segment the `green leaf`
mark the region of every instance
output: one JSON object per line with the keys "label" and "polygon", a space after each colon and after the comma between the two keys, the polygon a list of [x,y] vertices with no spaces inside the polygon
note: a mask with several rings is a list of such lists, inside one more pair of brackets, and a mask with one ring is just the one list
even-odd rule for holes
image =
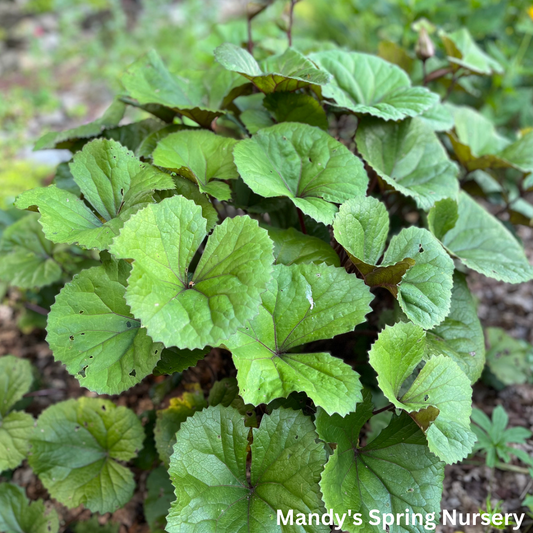
{"label": "green leaf", "polygon": [[357,130],[356,141],[358,149],[366,161],[386,183],[402,194],[414,198],[419,208],[428,209],[438,200],[457,196],[459,188],[457,177],[458,173],[457,165],[451,161],[431,126],[420,118],[408,119],[398,123],[390,122],[386,123],[381,120],[368,118],[361,121]]}
{"label": "green leaf", "polygon": [[209,127],[214,119],[224,114],[223,107],[230,102],[235,94],[235,89],[242,85],[242,80],[237,76],[222,69],[213,68],[206,72],[191,72],[184,76],[180,76],[169,72],[156,51],[152,50],[131,65],[122,77],[123,84],[130,95],[149,111],[153,111],[153,105],[163,106],[192,120],[204,127]]}
{"label": "green leaf", "polygon": [[151,118],[103,131],[103,138],[114,140],[118,142],[123,146],[135,153],[145,138],[164,127],[164,123],[158,120]]}
{"label": "green leaf", "polygon": [[324,263],[335,266],[340,266],[339,257],[331,247],[321,239],[301,233],[293,228],[284,229],[268,227],[268,233],[274,244],[274,252],[275,264],[283,264],[289,266],[293,264],[308,263],[312,263],[319,264]]}
{"label": "green leaf", "polygon": [[489,348],[487,352],[487,363],[490,370],[496,377],[499,381],[505,385],[523,384],[529,382],[533,375],[533,349],[531,345],[523,340],[515,339],[509,335],[501,328],[487,328],[486,331]]}
{"label": "green leaf", "polygon": [[263,303],[257,316],[224,343],[232,353],[242,397],[246,403],[256,405],[269,402],[280,397],[286,398],[292,391],[303,391],[317,404],[330,413],[338,412],[343,416],[353,410],[355,405],[361,398],[359,376],[350,366],[326,353],[293,353],[292,349],[312,341],[327,339],[354,329],[370,310],[371,294],[362,281],[346,273],[344,269],[323,265],[302,264],[289,267],[282,265],[275,265],[272,281],[262,297]]}
{"label": "green leaf", "polygon": [[[426,334],[422,328],[411,323],[400,322],[391,327],[386,327],[381,333],[369,352],[369,362],[376,371],[379,386],[387,398],[398,408],[410,413],[412,417],[425,432],[430,450],[447,463],[455,463],[466,457],[471,451],[476,438],[470,430],[470,418],[472,407],[472,390],[470,380],[452,359],[443,355],[426,357]],[[407,392],[402,392],[402,385],[424,358],[426,362]]]}
{"label": "green leaf", "polygon": [[485,344],[482,326],[477,315],[476,304],[467,284],[465,276],[456,270],[454,276],[450,312],[443,322],[427,333],[427,351],[432,355],[443,354],[453,359],[474,384],[481,375],[485,362]]}
{"label": "green leaf", "polygon": [[438,201],[430,210],[428,214],[428,225],[431,232],[437,239],[442,240],[446,233],[452,229],[456,225],[459,215],[457,201],[451,198],[447,198]]}
{"label": "green leaf", "polygon": [[54,257],[58,247],[46,239],[38,221],[39,215],[31,213],[11,225],[4,231],[0,241],[0,280],[4,281],[13,286],[23,289],[39,288],[59,281],[62,276],[61,267]]}
{"label": "green leaf", "polygon": [[272,244],[266,231],[258,227],[257,222],[246,216],[228,218],[216,228],[209,238],[199,263],[191,278],[188,272],[192,259],[206,236],[206,220],[201,216],[201,207],[180,196],[175,196],[155,205],[150,205],[132,217],[125,225],[111,247],[112,253],[121,258],[134,259],[134,266],[128,281],[126,299],[133,313],[143,324],[152,338],[168,346],[191,349],[202,348],[207,345],[216,346],[257,313],[260,302],[260,295],[265,289],[270,277],[272,260]]}
{"label": "green leaf", "polygon": [[182,423],[196,412],[201,410],[207,407],[207,403],[204,397],[201,387],[197,384],[192,384],[190,392],[184,392],[182,396],[171,398],[169,406],[167,409],[157,411],[157,419],[154,433],[157,450],[162,461],[168,467],[176,439],[176,435]]}
{"label": "green leaf", "polygon": [[29,450],[29,439],[33,431],[34,420],[31,415],[16,411],[10,412],[15,405],[29,390],[33,380],[30,362],[26,360],[9,355],[0,357],[0,472],[18,467],[26,457]]}
{"label": "green leaf", "polygon": [[356,114],[367,114],[387,120],[401,120],[407,117],[414,117],[429,109],[438,102],[439,96],[422,87],[412,87],[408,75],[400,68],[376,56],[361,53],[338,50],[330,50],[311,54],[310,59],[333,76],[333,80],[327,85],[322,88],[322,93],[325,98],[333,100],[332,105],[346,109]]}
{"label": "green leaf", "polygon": [[144,513],[146,520],[152,531],[158,528],[162,530],[166,529],[166,519],[171,503],[175,500],[174,491],[167,470],[163,467],[158,467],[151,472],[146,481],[147,494],[144,503]]}
{"label": "green leaf", "polygon": [[416,262],[404,275],[398,289],[398,302],[408,318],[416,324],[426,329],[430,329],[442,322],[449,312],[453,282],[452,276],[454,269],[453,261],[448,255],[437,240],[430,232],[421,228],[411,227],[403,230],[392,238],[383,260],[383,265],[391,265],[408,257]]}
{"label": "green leaf", "polygon": [[68,130],[61,132],[50,132],[41,137],[35,144],[34,150],[56,149],[71,149],[74,151],[88,140],[92,138],[100,136],[106,129],[117,127],[124,115],[126,107],[124,103],[116,99],[99,120]]}
{"label": "green leaf", "polygon": [[170,124],[152,133],[146,137],[144,139],[138,147],[136,151],[136,155],[141,158],[150,159],[159,142],[170,134],[176,132],[190,129],[190,127],[179,124]]}
{"label": "green leaf", "polygon": [[[444,471],[444,465],[429,451],[423,434],[416,424],[405,414],[393,418],[389,424],[377,437],[364,447],[360,446],[360,430],[372,414],[371,394],[365,390],[364,403],[359,404],[356,411],[343,418],[338,415],[329,416],[320,408],[317,414],[316,425],[320,438],[336,445],[335,451],[329,458],[321,478],[320,485],[326,507],[339,515],[360,513],[362,524],[355,526],[351,517],[347,518],[342,529],[352,533],[377,533],[385,529],[384,525],[370,525],[372,509],[382,513],[404,513],[399,524],[390,526],[390,533],[424,533],[427,514],[435,513],[434,523],[438,523]],[[412,513],[422,513],[423,523],[410,521],[407,526],[405,515],[407,510],[411,519]]]}
{"label": "green leaf", "polygon": [[173,347],[163,349],[161,359],[157,364],[153,371],[154,375],[170,375],[178,372],[182,372],[187,369],[194,366],[211,351],[211,347],[207,347],[202,349],[188,350],[181,350]]}
{"label": "green leaf", "polygon": [[452,33],[448,34],[442,32],[440,35],[442,40],[450,63],[457,68],[461,67],[472,73],[482,75],[503,74],[503,67],[496,61],[481,50],[474,40],[469,32],[466,28],[462,28]]}
{"label": "green leaf", "polygon": [[128,276],[132,267],[124,261],[109,261],[105,265],[84,270],[62,289],[55,302],[48,317],[48,333],[47,340],[56,360],[65,364],[68,371],[78,379],[81,385],[100,394],[118,394],[138,383],[145,377],[150,374],[160,358],[163,347],[160,343],[154,343],[138,320],[133,317],[124,298]]}
{"label": "green leaf", "polygon": [[47,514],[43,500],[30,502],[21,487],[10,483],[0,483],[0,531],[7,533],[57,533],[59,530],[59,519],[56,511],[51,509]]}
{"label": "green leaf", "polygon": [[42,215],[40,220],[45,236],[53,242],[71,244],[76,243],[85,248],[107,249],[113,239],[119,232],[124,222],[134,213],[149,203],[153,202],[152,195],[154,191],[174,188],[174,184],[170,176],[136,159],[132,153],[113,140],[99,139],[86,144],[82,150],[76,154],[70,167],[75,181],[83,194],[86,202],[92,206],[95,212],[88,207],[85,202],[70,192],[60,189],[55,186],[30,190],[19,196],[15,204],[20,210],[36,206]]}
{"label": "green leaf", "polygon": [[289,48],[283,54],[269,58],[260,66],[251,54],[245,50],[231,43],[225,43],[215,50],[215,59],[226,69],[240,74],[250,81],[261,91],[267,94],[275,92],[289,92],[308,87],[314,88],[328,83],[330,76],[326,72],[319,70],[315,64],[295,49]]}
{"label": "green leaf", "polygon": [[0,357],[0,420],[8,414],[13,407],[30,389],[33,379],[30,361],[9,355]]}
{"label": "green leaf", "polygon": [[[316,442],[317,436],[311,419],[296,411],[280,409],[263,416],[260,428],[250,430],[244,425],[242,415],[232,407],[225,408],[219,405],[196,414],[184,423],[178,433],[169,471],[178,498],[172,505],[167,521],[167,532],[174,533],[185,531],[215,531],[225,533],[265,531],[283,533],[327,533],[329,526],[276,526],[277,510],[282,511],[285,515],[291,510],[302,513],[323,512],[318,481],[326,458],[323,445]],[[251,455],[251,469],[248,482],[246,465],[249,446]],[[253,443],[249,443],[249,431],[253,432]]]}
{"label": "green leaf", "polygon": [[188,130],[170,134],[160,141],[153,154],[153,160],[155,165],[172,170],[198,184],[200,191],[211,195],[220,200],[228,201],[231,197],[231,190],[224,180],[235,179],[239,176],[233,160],[233,148],[237,142],[236,140],[220,136],[208,131],[192,131]]}
{"label": "green leaf", "polygon": [[439,102],[432,107],[422,113],[419,118],[428,124],[435,132],[443,132],[450,131],[454,126],[454,118],[447,106]]}
{"label": "green leaf", "polygon": [[361,161],[343,145],[321,130],[304,124],[284,123],[264,129],[252,138],[239,142],[234,150],[235,163],[244,182],[256,193],[266,198],[285,196],[290,198],[295,205],[312,218],[327,225],[331,223],[337,209],[334,203],[341,203],[355,196],[364,196],[369,181]]}
{"label": "green leaf", "polygon": [[106,522],[105,525],[100,525],[99,521],[97,516],[93,516],[88,520],[81,522],[79,522],[74,525],[74,529],[75,533],[119,533],[120,524],[109,521]]}
{"label": "green leaf", "polygon": [[268,94],[264,100],[264,104],[265,108],[272,112],[278,123],[285,122],[293,122],[302,123],[318,127],[326,131],[328,130],[328,120],[325,111],[317,100],[311,96],[299,93],[281,92]]}
{"label": "green leaf", "polygon": [[533,132],[528,132],[513,142],[497,133],[493,123],[478,112],[468,107],[460,106],[453,106],[453,111],[455,123],[455,131],[448,135],[455,153],[459,161],[469,172],[480,169],[513,167],[523,172],[533,172]]}
{"label": "green leaf", "polygon": [[132,472],[120,463],[134,458],[142,446],[144,437],[142,425],[132,411],[124,407],[118,407],[108,400],[83,397],[58,403],[48,408],[40,415],[31,441],[32,447],[29,463],[51,496],[70,509],[82,504],[94,512],[104,513],[113,512],[126,504],[132,496],[135,486]]}
{"label": "green leaf", "polygon": [[350,200],[341,205],[333,224],[335,239],[348,253],[354,264],[363,263],[367,265],[376,265],[384,251],[389,231],[389,219],[386,207],[383,203],[372,197],[359,197]]}
{"label": "green leaf", "polygon": [[530,280],[533,276],[533,269],[530,265],[522,247],[504,226],[466,193],[462,191],[459,196],[458,209],[458,219],[454,227],[447,232],[441,239],[444,246],[468,267],[480,273],[492,278],[510,283],[518,283]]}

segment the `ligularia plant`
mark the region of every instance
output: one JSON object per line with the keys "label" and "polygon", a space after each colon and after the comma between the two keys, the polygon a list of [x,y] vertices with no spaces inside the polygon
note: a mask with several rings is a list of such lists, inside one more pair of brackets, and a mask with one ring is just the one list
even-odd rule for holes
{"label": "ligularia plant", "polygon": [[[258,44],[254,55],[239,45],[226,43],[213,50],[215,62],[207,71],[170,72],[154,50],[129,66],[122,79],[124,92],[98,122],[41,139],[39,147],[70,149],[73,160],[61,166],[52,184],[20,194],[14,206],[33,212],[19,218],[4,231],[0,245],[0,279],[22,288],[58,287],[48,318],[47,339],[54,356],[84,387],[98,394],[120,394],[150,375],[179,373],[194,365],[214,348],[234,365],[233,376],[215,384],[207,397],[197,386],[152,415],[159,466],[149,477],[145,514],[151,525],[172,533],[327,532],[330,526],[279,524],[278,513],[361,513],[363,526],[344,523],[344,530],[377,533],[380,527],[368,524],[368,512],[439,513],[444,467],[467,458],[477,440],[470,428],[473,383],[480,377],[485,361],[483,333],[467,282],[469,270],[512,284],[532,279],[533,271],[516,236],[465,185],[475,171],[484,172],[484,182],[497,179],[499,172],[514,171],[526,185],[533,170],[532,132],[510,141],[475,110],[442,102],[437,82],[429,90],[397,66],[379,57],[315,43],[273,54]],[[31,449],[29,463],[51,495],[69,508],[82,504],[96,512],[110,512],[127,503],[134,489],[133,473],[125,464],[143,449],[143,428],[132,411],[96,397],[71,400],[49,407],[34,424],[30,416],[12,409],[31,383],[29,371],[11,358],[1,360],[0,448],[5,467],[15,468]],[[443,35],[452,71],[459,66],[470,75],[488,75],[501,67],[468,39],[470,54],[461,55],[464,33]],[[389,411],[388,425],[371,441],[365,425],[378,411]],[[120,125],[127,105],[153,116],[136,124]],[[423,526],[400,521],[390,532],[424,532]],[[24,499],[15,489],[3,487],[0,496],[8,503]],[[372,388],[388,401],[385,405],[373,405]]]}

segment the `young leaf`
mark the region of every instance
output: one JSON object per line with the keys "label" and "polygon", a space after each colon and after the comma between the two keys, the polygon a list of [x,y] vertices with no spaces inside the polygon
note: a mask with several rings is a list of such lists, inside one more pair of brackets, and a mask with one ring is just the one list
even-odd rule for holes
{"label": "young leaf", "polygon": [[422,87],[412,87],[408,75],[400,68],[376,56],[361,53],[338,50],[330,50],[311,54],[310,59],[333,76],[333,80],[327,85],[322,88],[322,93],[325,98],[333,100],[332,105],[346,109],[356,114],[368,114],[386,120],[401,120],[407,117],[414,117],[429,109],[438,102],[439,96]]}
{"label": "young leaf", "polygon": [[61,266],[54,258],[54,252],[58,250],[58,247],[46,239],[38,220],[40,215],[31,213],[6,228],[0,240],[0,280],[4,281],[13,286],[23,289],[39,288],[59,281],[62,276]]}
{"label": "young leaf", "polygon": [[26,457],[29,450],[29,439],[33,431],[34,420],[30,414],[16,411],[10,412],[13,407],[29,390],[33,380],[31,366],[27,360],[8,355],[0,358],[0,472],[18,467]]}
{"label": "young leaf", "polygon": [[340,266],[339,257],[331,247],[321,239],[301,233],[293,228],[284,229],[268,227],[268,233],[274,244],[274,263],[288,265],[306,263],[312,263],[319,264],[324,263],[335,266]]}
{"label": "young leaf", "polygon": [[0,531],[8,533],[57,533],[59,530],[59,521],[57,513],[54,509],[46,512],[44,502],[41,500],[30,502],[21,487],[10,483],[0,483]]}
{"label": "young leaf", "polygon": [[70,400],[58,403],[48,408],[40,415],[31,441],[32,449],[29,463],[51,496],[70,509],[82,504],[94,512],[104,513],[113,512],[126,504],[132,496],[135,485],[132,472],[120,463],[136,456],[143,443],[144,433],[140,422],[132,411],[124,407],[119,407],[107,400],[83,397],[76,400]]}
{"label": "young leaf", "polygon": [[227,219],[216,228],[208,240],[201,258],[192,277],[188,273],[192,259],[206,236],[206,221],[202,216],[200,207],[181,196],[175,196],[155,205],[150,205],[131,218],[114,241],[110,251],[118,257],[134,259],[134,266],[128,281],[126,299],[134,316],[140,319],[151,337],[167,346],[192,349],[208,345],[216,346],[257,313],[261,294],[265,289],[270,277],[272,260],[272,244],[266,231],[258,227],[257,222],[246,216]]}
{"label": "young leaf", "polygon": [[467,28],[462,28],[452,33],[448,34],[442,32],[440,35],[446,51],[448,60],[456,69],[460,67],[475,74],[484,75],[491,75],[495,73],[502,74],[503,70],[502,66],[496,61],[481,50],[474,40],[469,32]]}
{"label": "young leaf", "polygon": [[103,525],[100,524],[97,516],[93,515],[89,520],[78,522],[74,525],[74,533],[119,533],[120,524],[108,521]]}
{"label": "young leaf", "polygon": [[438,201],[430,210],[428,214],[428,225],[431,232],[437,239],[442,240],[446,233],[452,229],[456,225],[459,215],[457,201],[451,198],[447,198]]}
{"label": "young leaf", "polygon": [[459,190],[457,177],[458,173],[457,165],[450,160],[444,148],[431,127],[420,118],[407,119],[397,123],[368,118],[360,121],[356,137],[357,147],[365,160],[381,177],[389,185],[404,195],[414,198],[419,208],[428,209],[438,200],[445,198],[455,198]]}
{"label": "young leaf", "polygon": [[138,147],[135,153],[138,158],[151,159],[154,151],[160,141],[169,135],[169,134],[191,129],[193,128],[180,124],[170,124],[152,133],[146,137],[144,139]]}
{"label": "young leaf", "polygon": [[466,266],[480,273],[492,278],[510,283],[518,283],[530,280],[533,276],[533,268],[529,263],[522,247],[508,230],[493,216],[489,213],[466,193],[462,191],[459,196],[458,207],[458,218],[455,226],[446,233],[441,239],[443,245],[462,261]]}
{"label": "young leaf", "polygon": [[153,202],[152,195],[153,191],[175,188],[171,176],[137,160],[131,152],[113,140],[99,139],[89,143],[75,155],[70,170],[85,199],[93,208],[96,214],[79,198],[71,193],[53,186],[30,190],[19,196],[15,204],[19,209],[26,209],[36,205],[41,214],[40,220],[45,236],[53,242],[71,244],[76,243],[85,248],[107,249],[113,239],[119,232],[124,222],[134,213],[149,203]]}
{"label": "young leaf", "polygon": [[[364,391],[364,403],[359,404],[356,411],[343,418],[338,415],[329,416],[320,408],[316,420],[317,432],[322,440],[336,444],[335,451],[329,458],[321,478],[320,487],[323,494],[325,506],[341,516],[346,513],[361,513],[362,525],[356,527],[349,517],[341,528],[351,533],[379,533],[384,527],[371,525],[370,510],[377,510],[381,513],[404,513],[400,523],[389,530],[395,533],[426,531],[424,525],[427,514],[434,513],[438,518],[444,473],[444,465],[428,449],[423,433],[405,413],[398,417],[394,417],[387,427],[373,440],[364,447],[360,447],[359,436],[361,428],[372,415],[371,393]],[[406,510],[411,517],[413,513],[422,513],[423,523],[414,525],[411,519],[407,525],[405,516]]]}
{"label": "young leaf", "polygon": [[176,435],[182,423],[195,413],[207,407],[207,403],[199,384],[195,384],[189,392],[184,392],[182,396],[171,398],[169,408],[157,411],[157,419],[154,433],[157,450],[162,461],[168,467],[176,439]]}
{"label": "young leaf", "polygon": [[55,302],[48,317],[48,333],[47,340],[53,352],[55,359],[65,364],[68,371],[78,379],[81,385],[100,394],[118,394],[138,383],[145,377],[150,374],[160,358],[163,347],[161,343],[154,343],[131,313],[124,297],[131,266],[124,261],[107,261],[104,265],[84,270],[62,289]]}
{"label": "young leaf", "polygon": [[115,100],[101,118],[91,123],[87,124],[68,130],[60,132],[50,132],[41,137],[35,144],[34,150],[59,149],[70,149],[74,151],[81,148],[89,139],[100,136],[106,129],[117,127],[124,116],[126,107],[124,103],[118,100]]}
{"label": "young leaf", "polygon": [[398,301],[402,309],[410,320],[426,329],[430,329],[442,322],[449,312],[453,282],[453,277],[454,266],[453,261],[430,232],[421,228],[411,227],[403,230],[392,238],[383,260],[383,265],[394,264],[406,258],[414,259],[415,263],[404,275],[398,289]]}
{"label": "young leaf", "polygon": [[269,57],[261,67],[251,54],[245,50],[231,43],[225,43],[215,50],[215,59],[226,69],[240,74],[249,80],[262,92],[267,94],[275,92],[289,92],[308,87],[316,88],[327,83],[331,77],[327,73],[318,69],[315,64],[295,49],[289,48],[281,55]]}
{"label": "young leaf", "polygon": [[188,350],[181,350],[173,347],[163,349],[160,360],[157,364],[153,371],[154,375],[171,375],[178,372],[182,372],[187,369],[194,366],[211,351],[211,347],[206,347],[202,349]]}
{"label": "young leaf", "polygon": [[[385,395],[398,409],[402,409],[409,413],[426,434],[430,451],[448,463],[455,463],[468,456],[476,439],[470,430],[470,420],[472,397],[472,388],[468,378],[451,358],[441,355],[428,358],[426,354],[426,334],[422,328],[411,323],[400,322],[391,327],[386,327],[381,333],[369,352],[369,362],[378,374],[378,385]],[[402,393],[402,385],[424,358],[426,363],[407,392]]]}
{"label": "young leaf", "polygon": [[[170,476],[176,490],[177,500],[172,504],[167,520],[167,532],[172,533],[201,530],[230,533],[260,529],[271,531],[303,533],[310,529],[298,526],[276,526],[277,510],[286,514],[291,510],[303,513],[323,512],[318,481],[326,458],[323,445],[317,442],[317,436],[311,419],[293,410],[279,409],[268,415],[263,416],[260,428],[251,430],[244,425],[242,416],[237,410],[219,405],[195,414],[181,426],[170,464]],[[248,482],[246,468],[248,448],[251,454],[251,470]],[[313,533],[326,533],[330,526],[312,526]],[[249,443],[249,432],[253,431],[253,442]]]}
{"label": "young leaf", "polygon": [[485,362],[485,344],[482,326],[477,315],[476,304],[467,284],[465,276],[457,271],[454,271],[453,284],[450,312],[444,321],[427,333],[427,352],[432,355],[443,354],[453,359],[474,384],[481,375]]}
{"label": "young leaf", "polygon": [[155,119],[151,118],[114,128],[108,129],[104,131],[102,137],[106,139],[114,140],[134,153],[139,147],[146,137],[160,130],[165,127],[165,123]]}
{"label": "young leaf", "polygon": [[217,199],[226,201],[231,198],[231,191],[228,184],[222,181],[238,178],[238,173],[233,160],[233,148],[237,141],[233,139],[220,136],[208,131],[192,131],[188,130],[170,134],[160,141],[153,154],[154,165],[172,170],[198,184],[200,191],[209,194]]}
{"label": "young leaf", "polygon": [[232,353],[242,396],[245,402],[255,405],[269,402],[280,397],[286,398],[292,391],[303,391],[318,405],[322,406],[329,413],[338,413],[343,416],[353,410],[357,402],[361,400],[359,375],[343,362],[326,353],[293,353],[292,349],[309,342],[329,338],[353,330],[370,310],[371,294],[362,281],[346,273],[344,269],[323,265],[302,264],[289,267],[282,265],[275,265],[272,280],[262,297],[263,303],[257,316],[224,343]]}
{"label": "young leaf", "polygon": [[266,198],[285,196],[290,198],[295,205],[312,218],[327,225],[331,223],[337,209],[334,203],[341,203],[355,196],[363,196],[369,183],[362,162],[343,145],[321,130],[304,124],[290,123],[282,123],[262,130],[251,139],[244,140],[238,143],[234,150],[235,163],[244,182],[256,193]]}
{"label": "young leaf", "polygon": [[122,82],[131,97],[135,99],[150,112],[154,111],[154,105],[172,110],[174,115],[178,113],[191,119],[203,127],[208,127],[215,118],[224,115],[223,107],[236,95],[234,90],[243,84],[242,79],[222,69],[214,68],[205,73],[190,72],[186,77],[173,74],[168,70],[155,50],[152,50],[131,65],[123,75]]}
{"label": "young leaf", "polygon": [[264,100],[264,104],[265,108],[272,112],[278,123],[285,122],[291,122],[304,123],[309,125],[318,127],[326,131],[328,130],[328,120],[325,111],[317,100],[309,95],[299,93],[281,92],[268,94]]}

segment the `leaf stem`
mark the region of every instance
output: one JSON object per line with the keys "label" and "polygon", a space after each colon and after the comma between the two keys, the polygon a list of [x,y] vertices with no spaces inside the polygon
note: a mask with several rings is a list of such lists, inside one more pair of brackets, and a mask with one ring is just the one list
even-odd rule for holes
{"label": "leaf stem", "polygon": [[301,229],[302,233],[307,234],[307,232],[303,215],[302,211],[297,207],[297,212]]}
{"label": "leaf stem", "polygon": [[294,18],[294,7],[298,0],[291,0],[289,15],[289,24],[287,32],[288,40],[288,44],[290,48],[292,45],[292,29]]}
{"label": "leaf stem", "polygon": [[247,25],[248,39],[247,48],[249,53],[252,54],[253,52],[253,47],[252,26],[252,17],[248,16],[247,19]]}
{"label": "leaf stem", "polygon": [[32,311],[44,316],[48,316],[49,312],[48,310],[38,305],[28,302],[24,304],[25,308]]}

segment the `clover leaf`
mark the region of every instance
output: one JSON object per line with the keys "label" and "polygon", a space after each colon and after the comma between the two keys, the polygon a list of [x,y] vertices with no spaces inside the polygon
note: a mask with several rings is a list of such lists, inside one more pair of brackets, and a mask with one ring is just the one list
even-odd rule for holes
{"label": "clover leaf", "polygon": [[290,266],[278,265],[274,267],[273,278],[262,297],[263,303],[257,316],[224,343],[232,353],[241,394],[245,402],[255,405],[270,402],[278,397],[287,398],[292,391],[303,391],[318,405],[322,406],[329,413],[338,413],[343,416],[353,410],[356,403],[361,400],[359,376],[350,366],[327,353],[294,353],[293,348],[313,341],[331,338],[354,329],[370,310],[369,305],[373,297],[362,281],[346,273],[344,269],[325,265],[302,264]]}
{"label": "clover leaf", "polygon": [[81,385],[101,394],[117,394],[135,385],[152,372],[160,358],[163,348],[162,344],[153,342],[139,322],[131,313],[124,297],[127,279],[132,267],[124,261],[106,261],[104,265],[84,270],[65,286],[57,297],[48,317],[48,333],[47,340],[53,352],[55,359],[65,364],[68,371],[77,377]]}
{"label": "clover leaf", "polygon": [[231,43],[225,43],[217,48],[214,53],[217,61],[229,71],[237,72],[249,80],[262,92],[267,94],[277,92],[287,92],[309,87],[316,88],[327,83],[331,76],[326,72],[317,68],[315,64],[295,49],[288,48],[283,54],[269,57],[260,66],[249,52]]}
{"label": "clover leaf", "polygon": [[118,407],[108,400],[83,397],[76,400],[69,400],[55,404],[45,410],[37,420],[36,428],[31,440],[32,448],[29,463],[51,496],[70,509],[82,504],[94,512],[104,513],[113,512],[126,504],[133,495],[135,484],[131,470],[120,463],[134,458],[142,446],[144,435],[142,425],[133,412],[125,407]]}
{"label": "clover leaf", "polygon": [[0,483],[0,531],[8,533],[57,533],[59,530],[59,521],[57,513],[55,510],[46,511],[43,500],[34,501],[30,503],[22,488],[16,485],[9,483]]}
{"label": "clover leaf", "polygon": [[459,190],[457,165],[451,161],[431,126],[418,117],[397,122],[386,122],[376,119],[366,119],[361,121],[358,127],[356,137],[357,147],[365,160],[379,175],[386,183],[402,194],[414,198],[419,208],[428,209],[438,200],[445,198],[455,198]]}
{"label": "clover leaf", "polygon": [[[360,430],[372,415],[371,394],[365,389],[363,403],[359,404],[356,411],[343,418],[336,414],[329,416],[320,408],[316,420],[317,431],[321,439],[336,446],[325,467],[320,484],[326,507],[339,515],[361,513],[361,525],[354,525],[352,518],[348,518],[342,528],[351,533],[376,533],[383,531],[384,525],[371,525],[370,511],[377,510],[381,513],[403,513],[399,524],[395,524],[389,531],[396,533],[423,533],[426,515],[433,513],[438,517],[440,509],[440,501],[444,476],[444,464],[428,450],[423,433],[407,415],[394,416],[388,426],[366,446],[360,446]],[[424,522],[406,522],[405,512],[411,517],[413,513],[421,513]]]}
{"label": "clover leaf", "polygon": [[234,150],[235,163],[244,182],[256,193],[266,198],[285,196],[291,199],[295,206],[314,219],[325,224],[330,224],[337,210],[335,203],[341,203],[355,196],[364,196],[368,183],[368,178],[360,160],[344,146],[322,130],[304,124],[284,123],[260,130],[253,138],[239,142]]}
{"label": "clover leaf", "polygon": [[[167,520],[167,532],[174,533],[198,529],[211,530],[215,528],[220,533],[261,530],[282,533],[326,533],[330,526],[292,526],[276,525],[278,509],[285,514],[290,510],[303,513],[321,512],[323,508],[320,497],[319,480],[326,457],[323,445],[317,442],[317,435],[311,419],[298,412],[287,409],[277,409],[270,415],[264,415],[259,428],[250,430],[244,424],[242,415],[235,409],[219,405],[197,413],[181,425],[171,460],[169,472],[176,491],[177,500],[172,504]],[[250,478],[247,478],[247,453],[251,454]]]}
{"label": "clover leaf", "polygon": [[[76,183],[83,194],[85,202],[72,193],[54,186],[30,190],[19,196],[15,204],[19,209],[27,209],[35,205],[41,214],[40,222],[47,238],[56,243],[76,243],[85,248],[107,249],[113,239],[119,232],[124,222],[134,213],[149,203],[153,202],[152,195],[154,191],[174,188],[174,184],[170,176],[136,159],[132,153],[113,140],[99,139],[86,144],[83,149],[75,155],[70,167]],[[89,208],[85,201],[93,208]]]}
{"label": "clover leaf", "polygon": [[158,143],[157,147],[153,153],[153,161],[155,165],[176,171],[179,174],[198,184],[200,191],[211,195],[219,200],[229,200],[231,196],[231,191],[228,184],[223,181],[238,178],[238,173],[233,160],[233,148],[237,141],[232,139],[216,135],[208,131],[193,131],[189,130],[170,134]]}
{"label": "clover leaf", "polygon": [[412,87],[409,77],[403,70],[379,57],[361,53],[338,50],[330,50],[311,54],[309,58],[321,68],[330,73],[333,78],[331,82],[322,88],[322,95],[326,98],[331,100],[331,105],[346,109],[358,115],[368,114],[386,120],[401,120],[407,117],[414,117],[429,109],[438,102],[439,96],[423,87]]}
{"label": "clover leaf", "polygon": [[[426,334],[422,328],[411,323],[400,322],[391,327],[386,327],[381,333],[369,352],[369,363],[377,371],[379,387],[394,406],[407,412],[425,432],[430,450],[442,460],[448,463],[455,463],[466,457],[471,451],[476,438],[470,429],[470,417],[472,409],[472,387],[469,379],[452,359],[444,355],[428,356],[426,349]],[[403,392],[402,386],[424,359],[425,364],[408,390]]]}
{"label": "clover leaf", "polygon": [[214,230],[208,240],[200,260],[193,273],[189,273],[191,262],[207,234],[206,223],[199,206],[181,196],[175,196],[155,205],[149,205],[129,220],[113,243],[111,252],[121,258],[134,260],[133,269],[128,281],[126,299],[134,316],[141,320],[149,335],[166,346],[191,349],[218,345],[258,312],[261,293],[265,290],[272,268],[272,244],[266,231],[258,227],[257,222],[246,216],[228,218]]}
{"label": "clover leaf", "polygon": [[31,366],[29,361],[9,355],[0,357],[0,472],[18,467],[26,457],[29,450],[29,439],[33,431],[34,420],[30,414],[13,410],[14,406],[29,390],[33,380]]}

